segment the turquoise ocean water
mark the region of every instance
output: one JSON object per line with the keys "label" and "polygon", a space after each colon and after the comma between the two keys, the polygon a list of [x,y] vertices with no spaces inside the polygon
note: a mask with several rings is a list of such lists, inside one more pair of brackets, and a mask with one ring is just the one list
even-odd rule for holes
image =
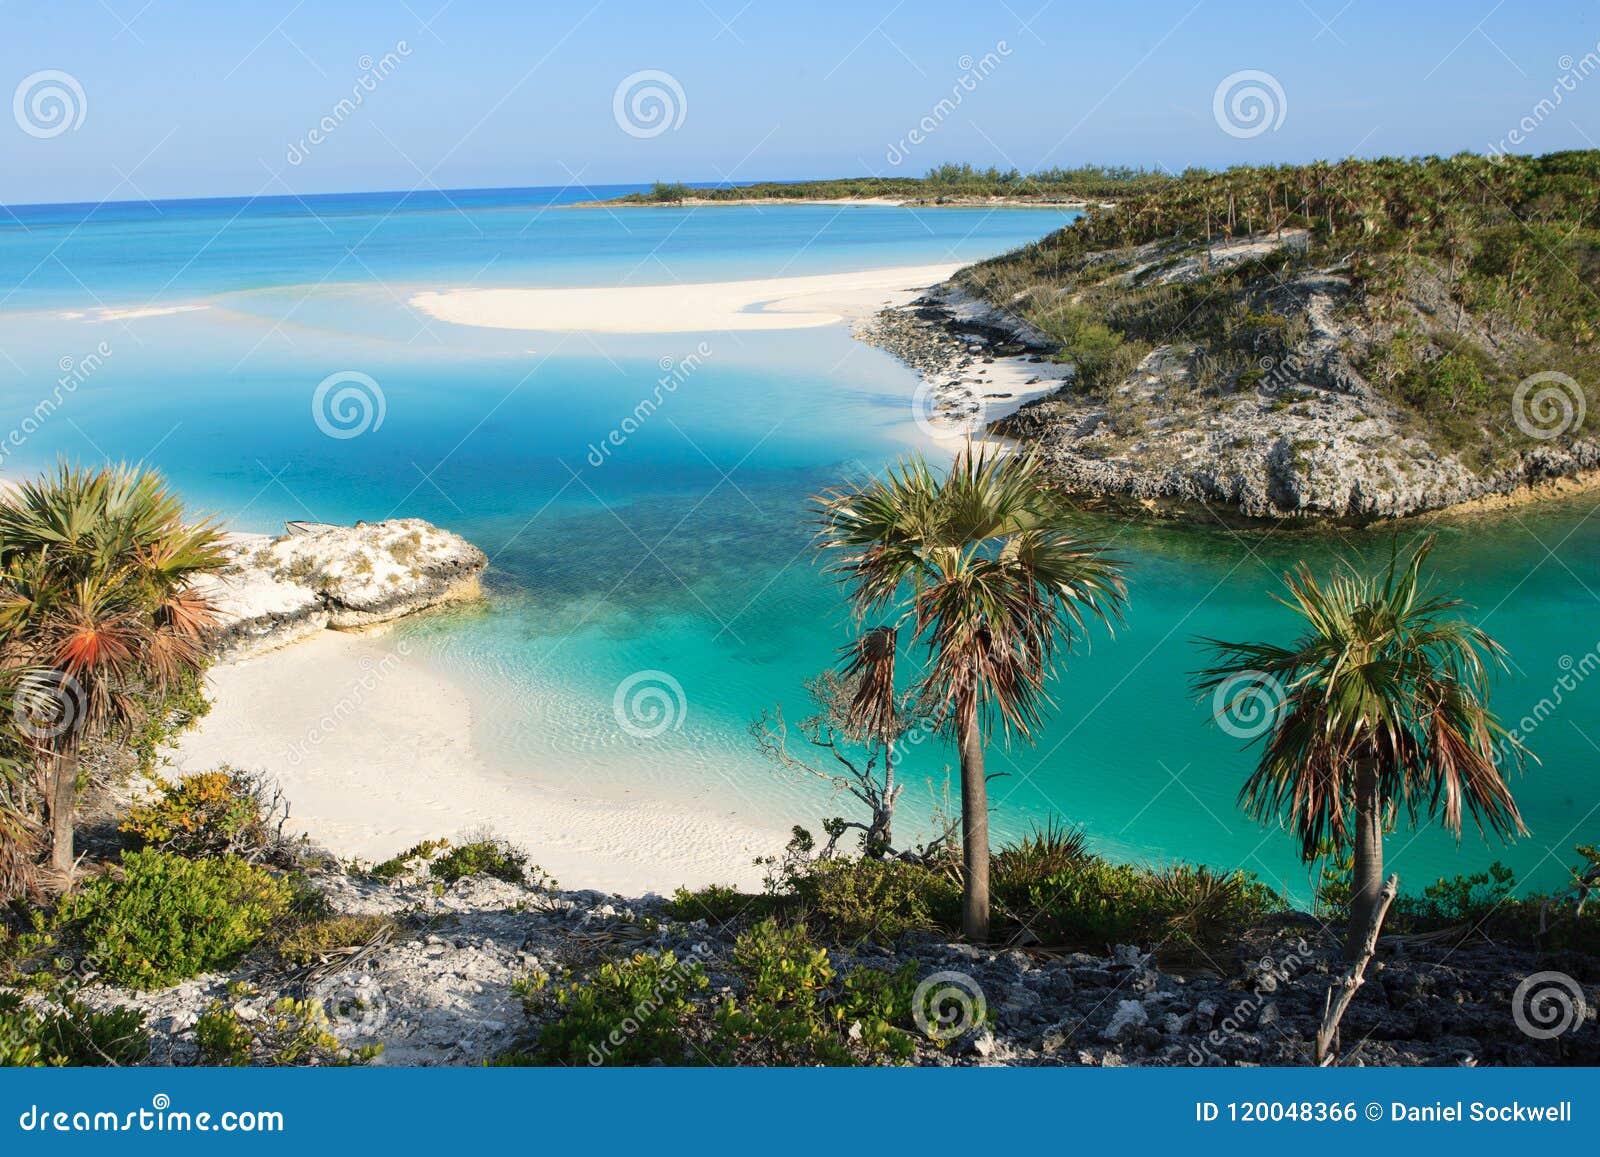
{"label": "turquoise ocean water", "polygon": [[[778,777],[756,756],[745,729],[764,707],[803,715],[802,681],[830,663],[848,628],[834,589],[809,556],[804,499],[843,475],[865,472],[922,443],[910,418],[911,373],[840,328],[628,337],[479,330],[431,320],[406,304],[414,291],[455,286],[652,284],[791,275],[975,259],[1033,240],[1067,219],[1056,211],[807,206],[626,210],[565,207],[579,195],[551,190],[0,209],[0,473],[14,476],[68,457],[144,459],[166,470],[194,504],[241,529],[274,530],[284,521],[422,516],[471,538],[492,556],[488,606],[406,624],[419,656],[472,693],[479,750],[502,767],[599,795],[680,798],[727,810],[807,819],[823,805],[812,787]],[[1051,723],[1034,745],[996,746],[995,825],[1009,833],[1059,812],[1115,856],[1245,867],[1298,894],[1306,881],[1287,836],[1243,818],[1233,801],[1251,758],[1186,690],[1196,636],[1274,637],[1290,622],[1267,596],[1295,559],[1328,560],[1328,541],[1101,522],[1092,524],[1130,563],[1134,597],[1126,626],[1067,663]],[[1501,516],[1440,521],[1439,569],[1513,655],[1496,700],[1508,722],[1534,717],[1527,743],[1543,760],[1515,785],[1533,836],[1506,849],[1429,830],[1391,840],[1392,861],[1411,886],[1501,858],[1543,885],[1560,880],[1573,843],[1600,840],[1600,678],[1587,679],[1600,638],[1600,524],[1591,498]],[[369,376],[383,395],[382,421],[354,437],[328,437],[312,412],[317,384],[346,370]],[[613,707],[618,685],[644,671],[664,673],[683,690],[680,725],[648,737],[620,727]],[[925,816],[953,754],[929,742],[908,758],[910,815]],[[608,455],[593,451],[691,354],[697,365]],[[1382,556],[1387,535],[1346,536],[1346,548]]]}

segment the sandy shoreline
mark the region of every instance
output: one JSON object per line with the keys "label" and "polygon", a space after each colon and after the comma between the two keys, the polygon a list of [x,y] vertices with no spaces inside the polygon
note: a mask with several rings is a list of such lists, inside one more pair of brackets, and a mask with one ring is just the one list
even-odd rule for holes
{"label": "sandy shoreline", "polygon": [[904,304],[920,291],[946,279],[963,266],[959,262],[880,269],[848,273],[674,285],[573,288],[455,289],[414,293],[409,304],[435,319],[471,326],[538,331],[642,334],[812,328],[860,318],[892,304]]}
{"label": "sandy shoreline", "polygon": [[754,887],[761,876],[751,860],[782,850],[788,830],[674,801],[616,802],[540,783],[536,766],[513,778],[488,765],[472,746],[472,705],[466,693],[397,647],[363,635],[325,630],[304,641],[253,659],[217,666],[208,677],[212,711],[175,746],[172,764],[180,775],[228,764],[267,773],[281,785],[292,807],[288,831],[304,833],[339,856],[379,861],[421,840],[487,828],[517,844],[565,886],[636,894],[718,882]]}

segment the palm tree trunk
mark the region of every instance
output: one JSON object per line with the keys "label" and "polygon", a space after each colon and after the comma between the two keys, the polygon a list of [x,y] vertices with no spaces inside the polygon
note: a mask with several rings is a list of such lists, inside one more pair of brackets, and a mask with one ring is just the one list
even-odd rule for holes
{"label": "palm tree trunk", "polygon": [[73,822],[79,759],[76,747],[72,746],[58,754],[54,762],[50,815],[52,831],[52,866],[63,873],[70,872],[75,861]]}
{"label": "palm tree trunk", "polygon": [[975,700],[961,707],[958,722],[962,808],[964,874],[963,897],[963,931],[969,941],[979,943],[988,942],[990,925],[988,808],[981,729]]}
{"label": "palm tree trunk", "polygon": [[1358,763],[1355,787],[1356,812],[1352,875],[1350,924],[1345,947],[1346,960],[1352,962],[1358,958],[1378,916],[1383,882],[1382,808],[1378,787],[1378,768],[1375,760],[1363,759]]}

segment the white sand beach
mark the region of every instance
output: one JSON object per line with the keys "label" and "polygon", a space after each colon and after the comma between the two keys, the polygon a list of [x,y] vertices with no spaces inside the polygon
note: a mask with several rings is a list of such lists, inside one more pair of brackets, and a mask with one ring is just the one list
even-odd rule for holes
{"label": "white sand beach", "polygon": [[782,850],[788,830],[669,801],[622,803],[541,784],[536,766],[515,778],[485,764],[472,747],[472,707],[465,692],[378,639],[326,629],[299,643],[259,657],[216,667],[209,676],[212,711],[176,745],[173,770],[183,775],[226,764],[266,772],[280,783],[293,809],[286,831],[302,832],[340,856],[382,860],[424,839],[488,829],[520,846],[564,886],[636,894],[718,882],[754,887],[760,880],[752,858]]}
{"label": "white sand beach", "polygon": [[839,323],[911,300],[918,292],[951,276],[962,263],[884,268],[848,273],[692,284],[582,288],[469,288],[419,292],[410,297],[410,305],[434,318],[463,325],[519,330],[640,334],[810,328]]}

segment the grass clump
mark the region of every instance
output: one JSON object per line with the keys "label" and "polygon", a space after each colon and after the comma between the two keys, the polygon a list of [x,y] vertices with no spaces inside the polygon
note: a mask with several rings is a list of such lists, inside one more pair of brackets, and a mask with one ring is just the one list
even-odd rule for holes
{"label": "grass clump", "polygon": [[97,876],[61,906],[57,922],[82,943],[84,955],[108,981],[140,990],[160,988],[200,973],[232,965],[301,900],[292,884],[233,855],[192,861],[167,852],[147,850],[124,855],[120,873]]}
{"label": "grass clump", "polygon": [[287,963],[304,966],[321,960],[342,949],[358,947],[372,942],[375,938],[393,933],[399,926],[388,916],[370,914],[333,916],[296,925],[285,932],[277,942],[278,955]]}
{"label": "grass clump", "polygon": [[13,1067],[100,1066],[121,1066],[137,1064],[148,1058],[150,1039],[144,1027],[144,1012],[124,1006],[96,1012],[75,999],[41,1006],[27,1006],[16,993],[0,992],[0,1066]]}
{"label": "grass clump", "polygon": [[426,864],[435,856],[449,847],[449,840],[441,838],[436,840],[424,840],[394,856],[365,870],[363,874],[383,882],[393,882]]}

